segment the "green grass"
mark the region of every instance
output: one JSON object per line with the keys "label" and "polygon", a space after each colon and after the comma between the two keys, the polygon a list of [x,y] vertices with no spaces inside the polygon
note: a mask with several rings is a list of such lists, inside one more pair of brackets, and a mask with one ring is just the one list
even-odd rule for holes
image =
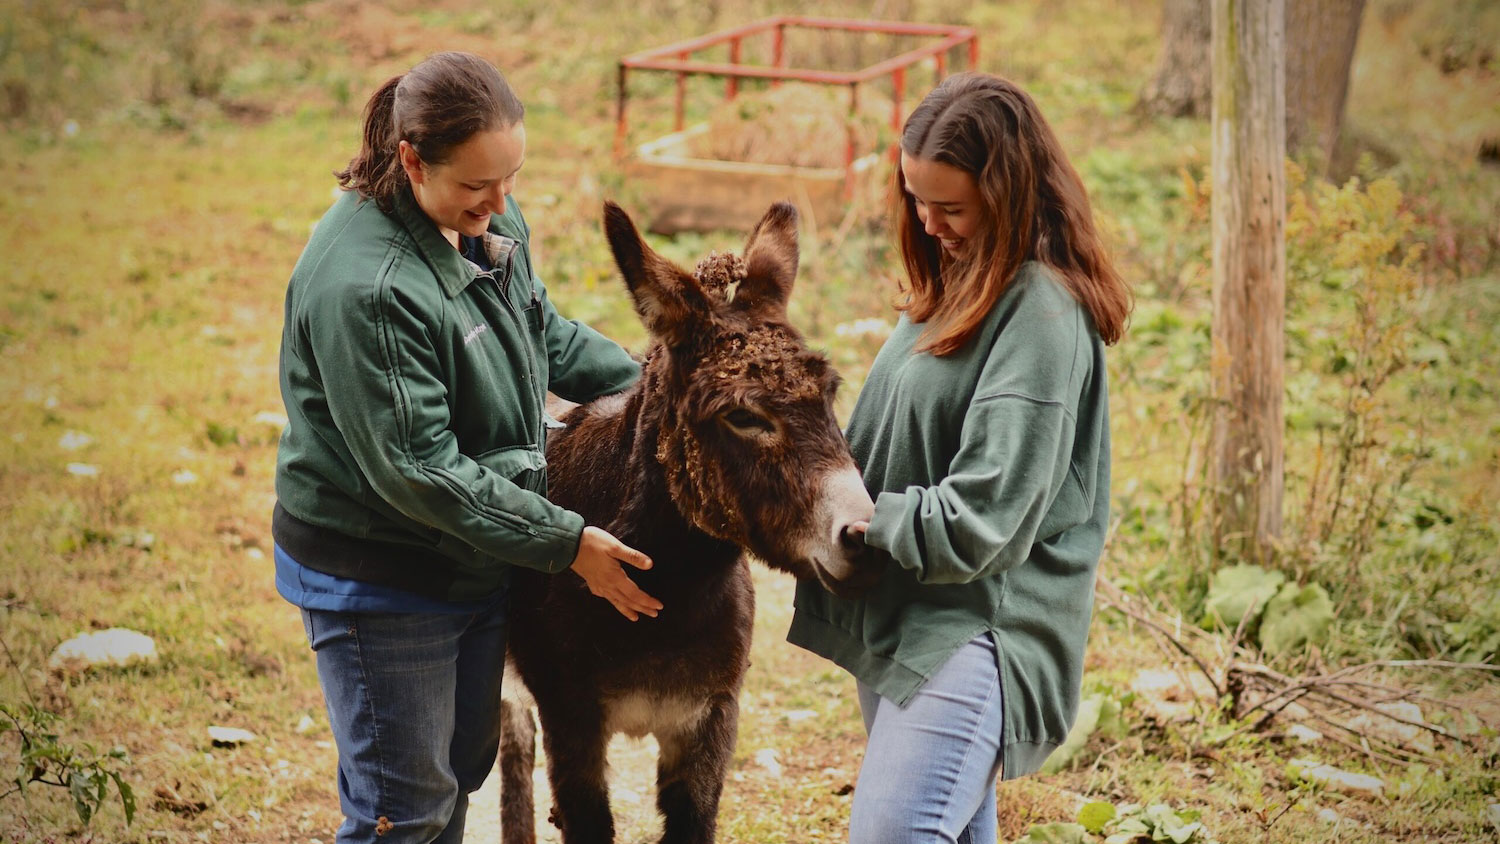
{"label": "green grass", "polygon": [[[348,6],[336,3],[86,3],[45,8],[0,0],[0,81],[8,85],[0,152],[0,513],[0,635],[16,661],[0,672],[0,701],[35,700],[61,716],[61,741],[126,748],[141,810],[128,830],[115,803],[83,829],[64,794],[39,786],[0,799],[0,841],[328,841],[338,820],[331,750],[317,682],[296,613],[272,589],[269,528],[276,431],[276,359],[285,279],[357,139],[358,109],[373,86],[435,48],[475,49],[498,60],[528,102],[531,151],[519,195],[534,229],[539,266],[559,307],[639,350],[644,341],[598,231],[603,198],[638,207],[648,186],[626,183],[612,161],[614,59],[620,54],[791,7],[769,0],[734,8],[656,0],[623,17],[604,4],[513,3],[502,13],[455,2]],[[1351,174],[1394,179],[1411,226],[1401,243],[1422,246],[1413,296],[1384,306],[1410,318],[1397,343],[1412,362],[1379,393],[1378,454],[1394,456],[1420,431],[1425,449],[1354,577],[1320,556],[1301,573],[1332,588],[1343,611],[1319,656],[1327,662],[1408,656],[1494,660],[1500,629],[1497,502],[1500,496],[1495,360],[1500,359],[1500,273],[1497,268],[1500,169],[1475,161],[1479,139],[1500,135],[1495,68],[1476,65],[1473,31],[1494,33],[1494,14],[1475,4],[1436,7],[1390,0],[1371,4],[1350,94]],[[1208,134],[1203,123],[1138,118],[1130,108],[1155,59],[1157,5],[1139,0],[964,4],[915,0],[886,8],[889,16],[973,23],[981,32],[984,68],[1012,75],[1033,91],[1083,175],[1139,302],[1129,336],[1111,355],[1116,529],[1103,568],[1112,579],[1195,618],[1207,573],[1205,550],[1180,529],[1207,381],[1209,305]],[[1155,725],[1129,699],[1130,678],[1166,659],[1143,629],[1101,609],[1091,639],[1086,687],[1126,700],[1124,732],[1096,735],[1070,771],[1002,786],[1002,833],[1013,839],[1034,822],[1071,820],[1078,797],[1198,808],[1221,842],[1332,840],[1315,810],[1327,807],[1368,827],[1341,826],[1338,841],[1480,841],[1484,805],[1496,801],[1497,682],[1485,676],[1437,672],[1388,676],[1489,720],[1476,753],[1439,748],[1440,765],[1408,773],[1333,746],[1317,749],[1328,761],[1408,784],[1383,803],[1298,791],[1299,807],[1277,817],[1291,790],[1284,762],[1302,752],[1270,734],[1207,746],[1223,717],[1207,712],[1197,725]],[[862,740],[849,678],[781,641],[790,614],[790,582],[761,572],[758,626],[739,744],[721,812],[722,841],[841,841]],[[839,408],[847,414],[879,340],[839,333],[841,323],[891,315],[897,271],[877,209],[845,231],[806,239],[792,315],[846,376]],[[1352,293],[1325,267],[1343,235],[1294,244],[1300,267],[1326,268],[1290,280],[1289,524],[1297,525],[1320,426],[1334,419]],[[63,679],[43,669],[50,649],[81,630],[126,625],[156,638],[160,663]],[[633,100],[636,138],[663,130],[670,120],[670,81],[641,78]],[[710,249],[736,248],[740,235],[718,233],[652,242],[685,265]],[[234,750],[210,746],[210,724],[250,728],[261,740]],[[208,807],[185,816],[156,805],[159,787]],[[689,116],[707,114],[720,89],[694,85]],[[774,748],[784,776],[768,777],[755,757]],[[1428,716],[1462,728],[1465,714],[1426,706]],[[0,733],[0,765],[9,777],[16,747]],[[1438,69],[1445,42],[1470,65]],[[862,16],[868,8],[841,1],[820,12]],[[98,467],[95,477],[70,474],[72,462]]]}

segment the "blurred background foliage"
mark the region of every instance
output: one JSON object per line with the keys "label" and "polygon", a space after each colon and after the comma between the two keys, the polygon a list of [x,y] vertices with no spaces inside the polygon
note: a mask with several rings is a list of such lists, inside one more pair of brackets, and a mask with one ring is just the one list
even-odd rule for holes
{"label": "blurred background foliage", "polygon": [[[506,2],[357,0],[0,0],[0,396],[0,632],[13,655],[0,681],[0,698],[57,714],[61,740],[127,749],[140,806],[132,831],[99,840],[307,840],[335,824],[326,734],[298,726],[323,715],[294,612],[272,590],[268,520],[279,415],[276,361],[285,278],[358,140],[359,110],[376,85],[436,49],[469,49],[497,62],[526,100],[531,151],[519,191],[544,279],[561,308],[639,350],[646,339],[619,286],[597,223],[604,197],[636,207],[652,186],[625,181],[612,157],[615,63],[619,55],[800,7],[781,1]],[[1329,619],[1265,658],[1288,673],[1380,657],[1494,661],[1500,645],[1500,419],[1495,368],[1500,353],[1500,7],[1482,0],[1370,0],[1355,53],[1343,138],[1326,177],[1290,164],[1288,221],[1287,534],[1277,573],[1287,586],[1326,593]],[[1160,49],[1160,5],[1150,0],[831,1],[818,14],[965,23],[980,31],[982,69],[1013,77],[1033,93],[1077,165],[1138,303],[1129,334],[1110,354],[1115,445],[1114,526],[1103,572],[1123,589],[1213,628],[1214,576],[1234,563],[1213,546],[1204,490],[1208,392],[1211,144],[1204,121],[1147,116],[1135,107]],[[858,723],[837,676],[781,644],[787,585],[758,574],[763,595],[755,665],[724,828],[733,841],[837,840],[848,799],[836,786],[857,767]],[[1323,829],[1313,817],[1267,820],[1265,794],[1283,794],[1277,743],[1220,747],[1234,765],[1210,788],[1184,771],[1197,746],[1170,728],[1136,727],[1093,740],[1091,760],[1055,775],[1065,790],[1141,804],[1188,794],[1223,840],[1307,840]],[[878,183],[841,220],[805,220],[794,319],[846,376],[839,407],[846,414],[891,321],[899,280]],[[1369,825],[1346,840],[1472,840],[1486,829],[1475,806],[1496,802],[1492,755],[1450,757],[1442,788],[1422,780],[1405,803],[1346,811]],[[118,625],[149,631],[165,652],[161,663],[72,679],[45,671],[47,652],[77,630]],[[1087,684],[1119,705],[1131,671],[1161,658],[1118,614],[1099,613]],[[3,842],[79,831],[70,800],[0,798]],[[790,42],[794,64],[858,67],[899,47],[899,39],[812,37]],[[671,77],[638,73],[632,82],[632,142],[662,135],[671,125]],[[1444,675],[1423,679],[1428,694],[1500,720],[1493,679]],[[1006,830],[1071,815],[1053,791],[1029,784],[1012,791]],[[688,266],[710,249],[737,248],[743,235],[719,231],[653,241],[663,253]],[[212,721],[252,727],[267,741],[232,753],[213,752],[200,733]],[[722,114],[722,83],[693,81],[687,95],[690,121]],[[760,777],[752,753],[779,746],[792,783]],[[91,829],[121,829],[121,805],[104,804]],[[791,727],[779,714],[790,707],[820,715]],[[932,83],[916,73],[905,108]],[[1439,707],[1429,717],[1460,722],[1463,713]],[[0,743],[0,764],[20,758]]]}

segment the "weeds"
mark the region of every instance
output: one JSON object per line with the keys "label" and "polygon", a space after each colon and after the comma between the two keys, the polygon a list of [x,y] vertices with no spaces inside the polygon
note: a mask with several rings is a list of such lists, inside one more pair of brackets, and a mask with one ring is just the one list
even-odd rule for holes
{"label": "weeds", "polygon": [[[0,793],[0,802],[14,796],[24,801],[26,789],[33,783],[64,789],[69,795],[76,815],[87,826],[109,796],[109,787],[113,785],[128,827],[137,813],[134,790],[121,771],[129,763],[128,754],[120,747],[101,754],[89,744],[72,745],[62,741],[58,730],[59,716],[39,706],[27,685],[27,701],[19,703],[0,701],[0,742],[13,736],[17,744],[13,773],[8,780],[12,787]],[[12,667],[19,674],[25,670],[11,652],[9,644],[0,640]]]}

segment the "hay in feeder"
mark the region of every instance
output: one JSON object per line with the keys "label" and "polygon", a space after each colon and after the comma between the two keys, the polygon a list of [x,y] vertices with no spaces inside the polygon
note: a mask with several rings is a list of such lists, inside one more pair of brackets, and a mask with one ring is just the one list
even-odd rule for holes
{"label": "hay in feeder", "polygon": [[826,168],[842,168],[851,124],[854,131],[856,155],[865,155],[890,139],[891,100],[875,90],[861,90],[858,112],[850,116],[848,89],[787,83],[777,88],[743,93],[717,107],[707,121],[707,131],[691,140],[690,153],[695,157],[740,162]]}

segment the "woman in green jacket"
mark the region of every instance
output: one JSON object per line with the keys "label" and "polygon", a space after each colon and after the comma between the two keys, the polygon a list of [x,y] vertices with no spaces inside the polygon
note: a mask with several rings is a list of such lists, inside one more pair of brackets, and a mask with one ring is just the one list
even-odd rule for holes
{"label": "woman in green jacket", "polygon": [[1082,183],[1032,99],[1007,79],[962,73],[944,81],[919,104],[904,125],[895,192],[898,240],[907,276],[899,321],[875,361],[849,421],[847,435],[876,507],[864,538],[894,561],[870,595],[849,602],[802,584],[789,640],[839,663],[854,674],[869,739],[851,815],[851,842],[995,842],[995,780],[1032,774],[1066,735],[1076,713],[1095,574],[1105,537],[1109,494],[1109,436],[1104,345],[1120,339],[1131,296],[1104,252]]}
{"label": "woman in green jacket", "polygon": [[546,499],[546,391],[580,402],[622,390],[639,376],[639,367],[620,346],[555,311],[531,265],[528,228],[511,194],[527,152],[522,104],[495,67],[475,55],[442,52],[382,85],[366,106],[362,150],[337,177],[344,192],[319,222],[291,276],[286,301],[279,379],[289,421],[279,444],[273,524],[277,590],[301,609],[339,754],[339,794],[344,817],[337,841],[460,842],[470,793],[479,787],[496,759],[510,566],[521,565],[557,573],[569,568],[631,621],[662,606],[630,581],[621,564],[649,568],[650,559]]}

